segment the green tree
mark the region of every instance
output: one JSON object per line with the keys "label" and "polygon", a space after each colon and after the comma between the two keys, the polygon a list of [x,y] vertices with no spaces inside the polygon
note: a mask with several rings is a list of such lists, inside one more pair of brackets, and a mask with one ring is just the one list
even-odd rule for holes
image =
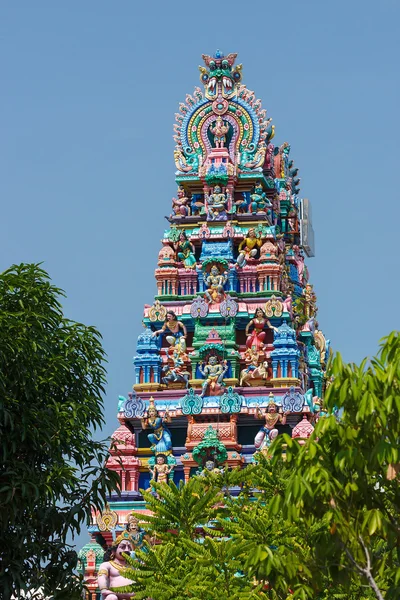
{"label": "green tree", "polygon": [[287,436],[278,440],[274,449],[276,460],[280,460],[283,443],[287,446],[285,453],[291,472],[282,506],[286,516],[296,523],[302,518],[310,526],[318,522],[325,522],[328,526],[315,541],[321,563],[333,581],[347,581],[348,585],[359,584],[362,589],[369,589],[377,600],[400,598],[400,488],[399,484],[400,410],[400,332],[394,332],[383,340],[378,356],[370,361],[364,360],[360,366],[344,363],[338,354],[331,365],[333,381],[327,391],[325,406],[331,416],[320,419],[310,440],[302,447]]}
{"label": "green tree", "polygon": [[64,318],[59,298],[64,293],[52,285],[46,272],[37,265],[22,265],[11,268],[0,275],[0,560],[0,586],[4,599],[41,588],[44,595],[70,599],[78,596],[81,585],[73,573],[77,558],[76,553],[66,544],[67,536],[79,532],[82,524],[87,522],[93,507],[101,508],[108,494],[117,484],[116,475],[104,467],[108,452],[107,445],[92,438],[93,431],[103,424],[102,396],[105,380],[104,356],[99,333],[94,329]]}

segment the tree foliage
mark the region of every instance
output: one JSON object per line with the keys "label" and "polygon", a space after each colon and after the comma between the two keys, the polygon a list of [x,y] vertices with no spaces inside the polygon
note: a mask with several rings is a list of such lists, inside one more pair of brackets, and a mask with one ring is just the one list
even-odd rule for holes
{"label": "tree foliage", "polygon": [[302,517],[309,525],[322,519],[329,523],[330,540],[315,540],[332,577],[353,581],[357,579],[372,590],[376,598],[398,599],[400,595],[400,463],[399,459],[400,429],[400,332],[394,332],[383,340],[377,357],[360,365],[344,364],[340,356],[336,356],[331,367],[333,382],[328,389],[325,404],[330,416],[319,421],[309,442],[302,448],[288,437],[277,442],[275,449],[276,461],[280,457],[283,443],[287,444],[286,457],[292,471],[287,487],[283,506],[286,516],[295,522]]}
{"label": "tree foliage", "polygon": [[82,524],[87,522],[92,507],[100,507],[117,482],[115,474],[104,467],[107,454],[107,444],[92,439],[93,431],[103,424],[102,396],[105,382],[104,353],[98,331],[94,328],[70,321],[64,317],[59,299],[64,293],[52,285],[46,272],[37,265],[22,265],[13,267],[0,275],[0,534],[0,587],[6,600],[21,593],[41,588],[45,596],[73,598],[79,591],[79,583],[73,573],[77,559],[76,554],[66,543],[67,535],[79,532]]}
{"label": "tree foliage", "polygon": [[357,600],[382,599],[392,600],[400,598],[400,530],[399,453],[400,431],[400,335],[394,333],[384,340],[378,357],[359,366],[344,364],[338,354],[330,367],[333,380],[326,397],[326,407],[330,416],[320,419],[311,438],[302,446],[287,436],[279,436],[270,449],[272,457],[259,456],[259,463],[245,469],[193,478],[185,485],[154,484],[158,497],[143,492],[153,516],[146,517],[150,531],[160,543],[139,554],[140,561],[130,560],[129,577],[136,581],[134,588],[138,600],[151,597],[161,600],[181,600],[188,598],[203,600],[240,600],[247,598],[278,600],[335,599]]}

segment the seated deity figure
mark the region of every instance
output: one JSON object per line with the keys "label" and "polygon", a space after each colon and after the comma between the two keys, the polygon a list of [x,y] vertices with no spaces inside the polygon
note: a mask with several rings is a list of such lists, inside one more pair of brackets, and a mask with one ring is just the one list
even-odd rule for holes
{"label": "seated deity figure", "polygon": [[227,217],[226,211],[227,207],[227,197],[225,193],[221,189],[220,185],[215,185],[211,194],[206,196],[207,204],[207,219],[212,221],[217,220],[225,220]]}
{"label": "seated deity figure", "polygon": [[[270,329],[276,330],[277,328],[273,326],[267,318],[265,313],[263,309],[257,308],[255,312],[254,318],[250,320],[246,327],[245,332],[247,337],[246,342],[246,346],[253,349],[258,350],[262,349],[264,346],[264,342],[266,334],[265,327],[267,327]],[[253,331],[250,333],[251,326],[253,326]]]}
{"label": "seated deity figure", "polygon": [[248,231],[246,236],[239,245],[239,252],[238,257],[236,262],[237,266],[242,267],[246,265],[248,260],[256,257],[257,251],[262,245],[262,240],[257,236],[254,228],[250,228]]}
{"label": "seated deity figure", "polygon": [[184,188],[182,186],[178,186],[177,197],[172,199],[172,205],[173,211],[175,216],[186,216],[190,215],[190,208],[189,204],[190,200],[186,195]]}
{"label": "seated deity figure", "polygon": [[214,143],[216,148],[224,148],[226,141],[226,135],[229,130],[229,126],[225,124],[221,116],[218,116],[215,122],[210,128],[211,133],[214,137]]}
{"label": "seated deity figure", "polygon": [[121,535],[117,537],[112,547],[104,554],[104,561],[100,566],[98,572],[98,586],[100,590],[102,600],[125,600],[135,597],[134,592],[118,592],[118,588],[124,588],[134,584],[134,581],[128,579],[121,574],[127,566],[126,555],[131,555],[134,547],[133,541],[128,531],[124,531]]}
{"label": "seated deity figure", "polygon": [[158,411],[155,406],[154,399],[150,398],[149,407],[141,421],[142,429],[152,428],[155,431],[147,436],[151,444],[151,450],[157,453],[170,454],[172,447],[172,443],[170,430],[165,425],[171,421],[170,414],[166,410],[164,418],[160,417]]}
{"label": "seated deity figure", "polygon": [[259,419],[265,419],[265,424],[256,435],[254,442],[255,447],[257,450],[261,450],[269,446],[271,442],[275,439],[278,434],[278,431],[276,427],[279,423],[283,425],[286,424],[286,417],[290,414],[290,410],[281,415],[279,414],[277,406],[273,400],[271,399],[264,414],[257,406],[256,417]]}
{"label": "seated deity figure", "polygon": [[199,365],[199,370],[203,377],[205,377],[205,382],[203,383],[201,397],[204,397],[206,394],[211,395],[217,395],[221,390],[224,376],[228,369],[227,361],[219,361],[218,356],[212,355],[208,358],[208,362],[203,365]]}
{"label": "seated deity figure", "polygon": [[228,278],[228,272],[221,273],[217,265],[213,265],[211,268],[209,273],[204,273],[203,278],[206,285],[208,289],[205,291],[205,295],[206,299],[209,303],[217,303],[221,302],[225,295],[224,290],[224,285]]}
{"label": "seated deity figure", "polygon": [[[187,334],[187,330],[185,326],[182,322],[178,321],[177,317],[174,311],[168,310],[166,314],[164,325],[158,330],[153,333],[153,337],[166,333],[169,333],[166,337],[167,342],[171,345],[174,346],[181,336],[185,341]],[[180,342],[182,346],[182,341],[180,341]]]}
{"label": "seated deity figure", "polygon": [[153,481],[160,483],[168,483],[169,476],[173,468],[173,465],[168,465],[167,458],[164,454],[157,454],[155,464],[153,468],[149,467],[149,470],[151,474]]}
{"label": "seated deity figure", "polygon": [[267,197],[265,192],[263,190],[261,184],[256,184],[253,194],[251,194],[250,211],[251,213],[266,212],[266,209],[271,207],[272,205],[270,201]]}
{"label": "seated deity figure", "polygon": [[177,259],[183,263],[186,269],[194,269],[196,266],[195,249],[193,244],[192,244],[185,231],[181,231],[178,242],[174,246],[175,250],[177,254]]}

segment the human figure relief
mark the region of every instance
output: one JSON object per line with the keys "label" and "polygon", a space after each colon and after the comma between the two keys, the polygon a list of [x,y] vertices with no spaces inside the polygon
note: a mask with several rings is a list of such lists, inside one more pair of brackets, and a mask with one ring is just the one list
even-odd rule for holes
{"label": "human figure relief", "polygon": [[196,266],[195,249],[193,244],[192,244],[185,231],[181,231],[178,242],[174,246],[176,253],[177,259],[183,263],[186,269],[194,269]]}
{"label": "human figure relief", "polygon": [[190,208],[188,205],[190,201],[188,197],[186,196],[184,188],[182,186],[178,186],[177,197],[172,199],[172,205],[173,211],[176,216],[186,216],[190,215]]}
{"label": "human figure relief", "polygon": [[116,538],[114,545],[105,553],[105,560],[100,566],[98,572],[98,586],[103,600],[125,600],[135,597],[134,592],[129,592],[119,593],[116,589],[125,587],[133,584],[134,582],[124,577],[122,573],[127,566],[126,555],[130,555],[133,550],[133,544],[129,532],[126,531]]}
{"label": "human figure relief", "polygon": [[286,418],[291,412],[287,411],[282,415],[279,414],[277,406],[273,400],[271,400],[268,405],[266,410],[263,414],[259,407],[257,407],[256,417],[259,419],[265,419],[265,425],[260,430],[255,437],[254,444],[257,450],[261,450],[270,445],[270,443],[278,436],[278,430],[276,427],[279,423],[283,425],[286,424]]}
{"label": "human figure relief", "polygon": [[226,220],[227,197],[225,193],[223,193],[219,185],[215,185],[211,194],[206,196],[207,204],[207,219],[212,221],[217,220]]}
{"label": "human figure relief", "polygon": [[248,231],[246,236],[239,245],[239,252],[238,257],[236,263],[240,268],[246,265],[248,260],[254,258],[257,254],[257,250],[262,246],[262,241],[260,237],[256,235],[256,232],[254,228],[250,228]]}
{"label": "human figure relief", "polygon": [[173,469],[173,465],[168,465],[167,461],[167,457],[163,454],[158,454],[156,457],[156,461],[154,467],[149,469],[153,481],[160,483],[168,483],[169,475]]}
{"label": "human figure relief", "polygon": [[[266,326],[267,327],[275,331],[277,328],[273,326],[267,318],[265,313],[263,309],[257,308],[255,312],[254,318],[250,320],[246,327],[245,332],[247,338],[246,342],[246,346],[253,349],[258,350],[262,349],[264,346],[264,341],[266,333],[264,330]],[[253,330],[251,334],[250,332],[251,326],[253,326]]]}
{"label": "human figure relief", "polygon": [[[187,334],[187,330],[184,324],[177,319],[175,312],[170,310],[171,311],[167,311],[165,320],[164,324],[161,329],[154,332],[153,335],[155,337],[162,334],[167,333],[166,340],[170,345],[174,345],[180,337],[186,338]],[[180,342],[182,347],[183,342]]]}
{"label": "human figure relief", "polygon": [[205,292],[206,300],[210,303],[216,303],[221,302],[225,295],[224,290],[224,285],[228,278],[228,272],[221,273],[219,269],[215,264],[211,268],[209,273],[204,273],[203,278],[205,283],[208,288]]}
{"label": "human figure relief", "polygon": [[199,396],[204,397],[208,392],[208,395],[215,395],[221,391],[224,376],[228,368],[227,361],[219,361],[218,357],[212,354],[209,358],[207,363],[203,366],[199,365],[199,370],[202,376],[206,379],[202,387],[202,392]]}
{"label": "human figure relief", "polygon": [[267,197],[265,192],[264,192],[261,184],[256,184],[254,191],[251,195],[250,211],[251,213],[266,212],[266,209],[272,206],[271,202]]}
{"label": "human figure relief", "polygon": [[226,140],[226,135],[229,130],[229,126],[225,124],[221,116],[218,116],[214,124],[210,127],[210,131],[214,138],[214,143],[216,148],[224,148]]}
{"label": "human figure relief", "polygon": [[151,397],[148,410],[145,414],[141,421],[142,429],[152,428],[155,431],[147,436],[151,444],[151,448],[154,452],[167,454],[171,452],[172,445],[171,434],[169,430],[165,425],[171,421],[168,411],[165,412],[165,416],[161,418],[155,406],[154,399]]}

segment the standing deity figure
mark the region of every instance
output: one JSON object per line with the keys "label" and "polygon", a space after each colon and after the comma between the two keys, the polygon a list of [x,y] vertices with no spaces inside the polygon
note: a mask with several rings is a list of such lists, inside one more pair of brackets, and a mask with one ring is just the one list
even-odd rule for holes
{"label": "standing deity figure", "polygon": [[207,363],[204,363],[204,366],[199,365],[199,370],[202,376],[207,380],[203,383],[201,397],[205,396],[208,391],[209,396],[211,392],[219,392],[222,385],[224,376],[228,369],[227,361],[219,362],[217,356],[211,355],[209,358]]}
{"label": "standing deity figure", "polygon": [[135,583],[122,575],[127,566],[126,555],[131,555],[134,546],[129,532],[125,531],[121,535],[117,537],[113,545],[104,555],[104,561],[100,566],[98,572],[98,586],[100,590],[102,600],[125,600],[135,597],[134,592],[118,592],[118,588],[125,588]]}
{"label": "standing deity figure", "polygon": [[296,264],[298,275],[299,283],[302,284],[304,283],[304,273],[305,267],[304,256],[302,251],[300,247],[294,244],[293,249],[294,253],[294,257]]}
{"label": "standing deity figure", "polygon": [[147,436],[151,444],[151,450],[157,453],[170,454],[172,447],[171,433],[165,424],[171,421],[168,411],[165,411],[165,418],[160,417],[158,412],[155,406],[154,399],[150,398],[149,408],[148,409],[141,421],[143,431],[149,427],[155,431]]}
{"label": "standing deity figure", "polygon": [[182,231],[180,234],[179,239],[174,246],[176,253],[177,259],[183,263],[186,269],[194,269],[196,266],[195,250],[194,246],[190,241],[185,231]]}
{"label": "standing deity figure", "polygon": [[257,249],[261,248],[262,240],[257,236],[254,228],[250,228],[247,233],[247,236],[242,241],[239,245],[239,254],[236,263],[240,268],[246,265],[248,260],[255,257],[257,253]]}
{"label": "standing deity figure", "polygon": [[168,465],[167,461],[167,457],[163,454],[157,454],[155,464],[153,468],[149,468],[153,481],[160,483],[168,483],[169,475],[173,469],[173,465]]}
{"label": "standing deity figure", "polygon": [[313,290],[313,286],[308,283],[303,291],[304,299],[304,311],[306,319],[309,320],[316,315],[317,310],[316,305],[316,296]]}
{"label": "standing deity figure", "polygon": [[283,300],[282,307],[282,311],[285,312],[289,313],[290,316],[293,320],[293,311],[292,306],[293,300],[291,291],[289,291],[287,297]]}
{"label": "standing deity figure", "polygon": [[[185,326],[182,322],[178,321],[176,314],[172,311],[167,311],[165,320],[164,324],[161,329],[154,332],[153,335],[155,337],[161,334],[168,333],[166,337],[167,342],[171,345],[174,346],[177,341],[181,337],[186,338],[187,334],[187,330]],[[185,341],[180,341],[181,347],[185,350]]]}
{"label": "standing deity figure", "polygon": [[143,549],[144,544],[143,543],[145,538],[147,538],[145,531],[139,526],[139,519],[132,512],[127,519],[126,530],[129,534],[132,544],[135,548],[140,550]]}
{"label": "standing deity figure", "polygon": [[266,212],[266,208],[272,207],[271,201],[267,198],[265,191],[264,193],[262,186],[258,183],[255,187],[254,191],[249,198],[251,199],[250,206],[250,213]]}
{"label": "standing deity figure", "polygon": [[225,193],[221,189],[220,185],[215,185],[211,194],[206,196],[207,204],[207,219],[212,221],[217,220],[223,220],[226,218],[227,198]]}
{"label": "standing deity figure", "polygon": [[172,199],[172,206],[175,216],[186,216],[190,215],[189,198],[186,196],[184,188],[182,186],[178,186],[177,197]]}
{"label": "standing deity figure", "polygon": [[210,132],[214,137],[214,143],[216,148],[223,148],[225,144],[226,140],[226,135],[229,130],[229,126],[225,124],[221,116],[218,116],[216,120],[210,128]]}
{"label": "standing deity figure", "polygon": [[205,283],[208,288],[205,292],[205,297],[209,303],[217,303],[221,302],[224,296],[224,285],[228,278],[228,272],[221,273],[219,269],[215,264],[211,268],[209,273],[204,273],[203,278]]}
{"label": "standing deity figure", "polygon": [[282,416],[279,414],[277,406],[273,400],[271,399],[264,414],[257,406],[256,418],[260,419],[265,419],[265,424],[256,435],[254,442],[255,447],[258,451],[269,446],[272,441],[278,436],[278,430],[276,427],[279,423],[283,425],[286,424],[286,418],[290,411],[285,412]]}
{"label": "standing deity figure", "polygon": [[[250,348],[254,350],[259,351],[263,349],[264,345],[264,341],[266,333],[264,330],[266,326],[267,327],[275,331],[277,328],[273,326],[267,318],[265,313],[263,309],[257,308],[255,312],[254,318],[250,320],[246,327],[245,331],[246,337],[247,335],[246,344],[247,348]],[[253,326],[253,330],[251,334],[250,332],[249,334],[251,326]]]}

